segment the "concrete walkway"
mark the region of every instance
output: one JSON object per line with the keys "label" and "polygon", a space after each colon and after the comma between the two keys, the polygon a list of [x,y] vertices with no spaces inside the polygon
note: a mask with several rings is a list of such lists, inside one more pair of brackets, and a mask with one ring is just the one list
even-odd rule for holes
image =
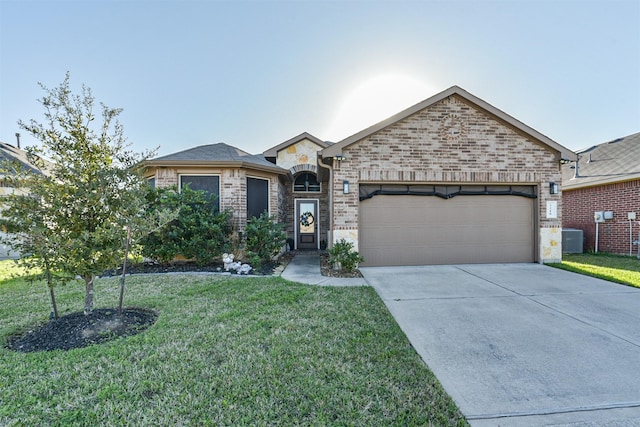
{"label": "concrete walkway", "polygon": [[320,253],[316,251],[298,252],[288,264],[280,276],[287,280],[311,285],[330,286],[368,286],[364,278],[338,278],[323,276],[320,269]]}

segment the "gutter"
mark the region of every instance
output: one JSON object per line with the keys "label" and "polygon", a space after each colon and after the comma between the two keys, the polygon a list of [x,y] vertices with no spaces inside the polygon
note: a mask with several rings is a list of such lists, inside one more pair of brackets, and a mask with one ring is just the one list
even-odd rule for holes
{"label": "gutter", "polygon": [[276,166],[272,167],[249,162],[239,161],[214,161],[200,160],[190,161],[178,160],[157,162],[152,160],[143,163],[144,167],[201,167],[238,168],[242,168],[275,173],[282,175],[288,174],[288,171],[282,168]]}

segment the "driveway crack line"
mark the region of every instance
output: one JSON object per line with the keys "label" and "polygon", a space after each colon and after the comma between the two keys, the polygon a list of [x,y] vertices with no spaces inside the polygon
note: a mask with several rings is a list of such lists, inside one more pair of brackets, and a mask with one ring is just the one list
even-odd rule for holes
{"label": "driveway crack line", "polygon": [[469,420],[486,420],[504,418],[509,418],[546,415],[563,414],[582,412],[586,412],[601,411],[615,409],[636,408],[640,408],[640,402],[635,401],[633,402],[628,402],[612,403],[561,408],[555,409],[543,409],[531,411],[527,411],[506,413],[482,414],[478,414],[464,415]]}
{"label": "driveway crack line", "polygon": [[565,316],[578,322],[600,331],[608,335],[615,337],[636,347],[640,348],[640,343],[637,343],[629,339],[614,333],[606,329],[570,314],[562,311],[529,297],[525,297],[525,298],[548,309]]}
{"label": "driveway crack line", "polygon": [[481,299],[511,298],[515,298],[521,295],[506,296],[504,295],[494,295],[490,296],[462,296],[440,297],[431,297],[409,298],[386,298],[383,300],[388,301],[400,302],[411,301],[439,300],[446,300]]}
{"label": "driveway crack line", "polygon": [[519,296],[524,298],[534,303],[542,306],[552,311],[565,316],[582,324],[598,330],[606,334],[617,338],[634,346],[640,348],[640,344],[630,340],[629,339],[614,333],[597,325],[555,308],[541,302],[533,298],[532,296],[523,294],[480,276],[475,274],[460,267],[455,267],[472,276]]}

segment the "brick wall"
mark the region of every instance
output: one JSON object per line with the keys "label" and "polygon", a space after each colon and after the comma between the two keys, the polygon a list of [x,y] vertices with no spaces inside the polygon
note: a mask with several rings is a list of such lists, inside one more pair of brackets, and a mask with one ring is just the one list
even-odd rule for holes
{"label": "brick wall", "polygon": [[[559,156],[548,148],[528,138],[517,130],[466,103],[463,99],[453,96],[435,104],[360,141],[347,147],[342,151],[347,160],[334,161],[334,212],[335,230],[358,230],[358,182],[377,182],[456,183],[483,184],[504,183],[538,185],[538,224],[540,228],[561,227],[562,205],[560,195],[549,195],[549,182],[561,182]],[[446,123],[453,116],[462,126],[462,134],[458,137],[452,137],[446,134]],[[546,203],[549,199],[558,203],[558,219],[546,219]],[[346,195],[342,193],[342,183],[345,179],[351,183],[351,191]]]}
{"label": "brick wall", "polygon": [[[562,195],[564,212],[562,224],[564,228],[570,228],[581,229],[585,238],[584,251],[595,250],[595,239],[596,227],[594,219],[594,211],[610,211],[614,212],[614,218],[599,224],[598,241],[598,251],[620,254],[629,254],[630,228],[627,212],[635,212],[638,220],[631,222],[632,239],[637,241],[640,228],[638,222],[640,218],[640,180],[633,181],[623,182],[563,191]],[[632,252],[637,254],[637,246],[632,246]]]}
{"label": "brick wall", "polygon": [[277,213],[279,222],[287,224],[288,218],[288,201],[289,199],[288,194],[288,190],[290,187],[290,180],[285,176],[280,176],[278,179],[278,205]]}
{"label": "brick wall", "polygon": [[276,216],[280,213],[282,202],[281,198],[283,195],[278,176],[262,172],[238,168],[198,168],[194,167],[190,168],[157,168],[155,172],[156,186],[160,188],[172,186],[178,186],[180,174],[199,174],[216,175],[220,177],[220,210],[231,209],[233,212],[232,223],[239,232],[245,228],[247,218],[246,207],[246,178],[251,177],[268,179],[270,191],[269,200],[270,214]]}
{"label": "brick wall", "polygon": [[155,172],[155,183],[156,187],[161,188],[165,188],[173,186],[178,186],[178,173],[176,169],[172,168],[158,168]]}

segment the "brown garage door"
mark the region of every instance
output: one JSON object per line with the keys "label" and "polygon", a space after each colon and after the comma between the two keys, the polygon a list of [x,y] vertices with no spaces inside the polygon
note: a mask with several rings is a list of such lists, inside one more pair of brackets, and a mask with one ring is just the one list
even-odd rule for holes
{"label": "brown garage door", "polygon": [[534,206],[535,199],[511,195],[461,195],[448,199],[431,196],[399,195],[378,195],[360,202],[359,233],[359,251],[366,261],[361,266],[493,263],[533,262],[535,258],[535,221]]}

